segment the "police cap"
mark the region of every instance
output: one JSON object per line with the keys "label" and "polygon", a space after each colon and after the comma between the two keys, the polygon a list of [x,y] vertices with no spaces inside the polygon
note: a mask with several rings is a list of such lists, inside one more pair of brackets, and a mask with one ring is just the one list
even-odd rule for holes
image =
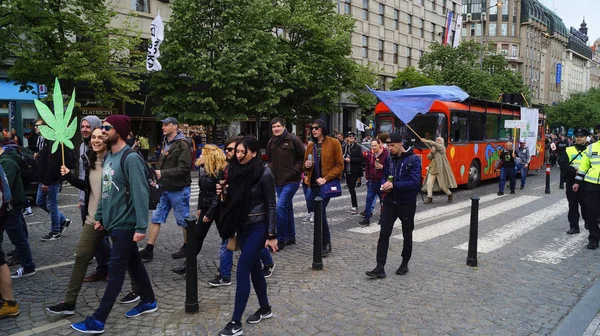
{"label": "police cap", "polygon": [[578,127],[580,128],[575,128],[574,132],[574,136],[589,136],[590,134],[588,130],[584,128]]}

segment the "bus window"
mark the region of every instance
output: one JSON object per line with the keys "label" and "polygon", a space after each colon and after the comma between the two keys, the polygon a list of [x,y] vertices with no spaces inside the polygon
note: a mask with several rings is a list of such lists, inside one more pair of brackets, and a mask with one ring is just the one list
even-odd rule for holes
{"label": "bus window", "polygon": [[[430,113],[426,114],[419,114],[409,123],[412,129],[420,136],[429,140],[434,140],[438,137],[442,137],[445,139],[445,143],[447,144],[448,134],[447,120],[445,115],[442,113]],[[413,140],[413,144],[418,148],[427,148],[424,144],[417,139],[417,137],[400,122],[400,127],[395,130],[404,132],[410,136]]]}
{"label": "bus window", "polygon": [[392,132],[393,124],[393,120],[391,119],[380,119],[379,122],[379,133],[388,133]]}
{"label": "bus window", "polygon": [[452,111],[451,118],[452,122],[451,123],[451,128],[450,139],[452,143],[461,142],[468,142],[468,136],[467,132],[468,128],[468,121],[469,113],[465,111]]}
{"label": "bus window", "polygon": [[469,141],[480,141],[484,140],[485,121],[484,117],[485,113],[471,112],[469,116]]}
{"label": "bus window", "polygon": [[499,140],[504,140],[502,141],[510,140],[514,140],[513,137],[513,129],[510,129],[504,128],[505,121],[508,120],[513,120],[512,116],[503,115],[501,116],[500,117],[500,121],[499,130],[500,128],[499,135]]}
{"label": "bus window", "polygon": [[485,136],[486,140],[490,140],[490,139],[494,140],[498,139],[498,127],[499,115],[496,114],[486,113],[486,131]]}

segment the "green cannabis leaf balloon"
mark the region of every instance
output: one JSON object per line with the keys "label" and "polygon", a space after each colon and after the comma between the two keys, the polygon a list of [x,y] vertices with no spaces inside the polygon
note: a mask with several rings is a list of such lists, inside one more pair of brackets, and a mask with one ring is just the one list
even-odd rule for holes
{"label": "green cannabis leaf balloon", "polygon": [[47,125],[45,125],[39,127],[40,132],[43,137],[54,142],[52,149],[52,153],[55,153],[58,148],[59,144],[63,144],[72,150],[74,146],[70,139],[75,135],[77,128],[77,120],[76,116],[69,125],[73,110],[75,101],[75,88],[74,90],[66,110],[64,108],[62,94],[58,79],[59,78],[55,78],[55,83],[53,95],[54,113],[42,102],[38,100],[34,100],[35,105],[40,115]]}

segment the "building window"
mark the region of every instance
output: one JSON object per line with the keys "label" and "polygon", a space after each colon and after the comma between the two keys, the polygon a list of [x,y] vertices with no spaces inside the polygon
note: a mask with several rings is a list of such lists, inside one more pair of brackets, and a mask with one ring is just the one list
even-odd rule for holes
{"label": "building window", "polygon": [[424,6],[425,0],[420,0],[420,5],[423,6]]}
{"label": "building window", "polygon": [[482,0],[472,0],[471,4],[470,13],[481,13],[482,11]]}
{"label": "building window", "polygon": [[343,13],[349,15],[351,15],[351,0],[343,0],[342,3],[343,9]]}
{"label": "building window", "polygon": [[424,36],[424,27],[425,23],[424,19],[421,19],[421,23],[420,36],[422,39]]}
{"label": "building window", "polygon": [[511,36],[516,37],[516,23],[512,23],[511,30]]}
{"label": "building window", "polygon": [[383,61],[384,59],[384,41],[382,40],[378,40],[378,60]]}
{"label": "building window", "polygon": [[378,19],[379,24],[383,25],[384,24],[384,20],[385,6],[384,4],[379,4],[379,21]]}
{"label": "building window", "polygon": [[368,22],[369,16],[369,1],[367,0],[363,0],[362,18],[363,20],[367,20]]}
{"label": "building window", "polygon": [[467,37],[467,28],[464,28],[464,26],[461,30],[461,36],[463,37]]}
{"label": "building window", "polygon": [[443,14],[446,14],[447,0],[443,0],[442,6]]}
{"label": "building window", "polygon": [[456,4],[454,1],[452,4],[452,10],[455,14],[456,12]]}
{"label": "building window", "polygon": [[411,48],[407,48],[407,66],[411,66],[412,64],[412,50]]}
{"label": "building window", "polygon": [[468,7],[466,3],[463,3],[462,6],[462,12],[463,14],[467,14],[468,12]]}
{"label": "building window", "polygon": [[517,13],[517,6],[515,2],[513,2],[513,7],[512,5],[513,11],[513,16],[516,17]]}
{"label": "building window", "polygon": [[421,59],[423,57],[424,53],[423,49],[422,51],[421,49],[419,52],[419,59]]}
{"label": "building window", "polygon": [[482,25],[481,23],[477,23],[475,26],[475,32],[476,36],[482,36]]}
{"label": "building window", "polygon": [[491,15],[497,15],[498,11],[498,0],[490,0],[490,4],[489,13]]}
{"label": "building window", "polygon": [[364,36],[363,34],[362,39],[362,57],[364,58],[368,58],[368,36]]}
{"label": "building window", "polygon": [[407,19],[408,30],[408,34],[412,34],[412,15],[408,14]]}
{"label": "building window", "polygon": [[508,16],[510,5],[509,0],[506,0],[502,1],[502,15]]}
{"label": "building window", "polygon": [[436,29],[436,24],[434,23],[432,23],[432,27],[431,40],[434,41],[436,40],[436,35],[435,37]]}
{"label": "building window", "polygon": [[472,23],[470,29],[470,36],[475,36],[475,25],[476,24]]}
{"label": "building window", "polygon": [[436,0],[432,0],[432,11],[434,11],[435,13],[436,7]]}
{"label": "building window", "polygon": [[395,9],[394,10],[394,28],[395,30],[399,30],[399,10]]}
{"label": "building window", "polygon": [[518,46],[516,45],[512,45],[511,57],[515,58],[518,57]]}
{"label": "building window", "polygon": [[506,23],[502,23],[501,26],[501,36],[507,36],[508,32],[508,24]]}
{"label": "building window", "polygon": [[394,64],[398,64],[399,56],[399,45],[394,43],[393,46],[393,62]]}
{"label": "building window", "polygon": [[496,36],[497,24],[495,23],[489,23],[489,33],[488,31],[489,36]]}
{"label": "building window", "polygon": [[139,12],[141,12],[150,13],[149,4],[149,0],[133,0],[131,1],[132,9]]}
{"label": "building window", "polygon": [[508,52],[509,46],[508,44],[502,44],[501,47],[501,54],[504,56],[508,56]]}

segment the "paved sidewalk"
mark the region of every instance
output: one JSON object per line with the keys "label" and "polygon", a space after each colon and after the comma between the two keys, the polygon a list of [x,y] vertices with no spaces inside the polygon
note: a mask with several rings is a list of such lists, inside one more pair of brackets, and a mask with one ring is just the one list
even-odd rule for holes
{"label": "paved sidewalk", "polygon": [[596,281],[583,297],[562,322],[553,334],[553,336],[600,336],[600,281]]}

